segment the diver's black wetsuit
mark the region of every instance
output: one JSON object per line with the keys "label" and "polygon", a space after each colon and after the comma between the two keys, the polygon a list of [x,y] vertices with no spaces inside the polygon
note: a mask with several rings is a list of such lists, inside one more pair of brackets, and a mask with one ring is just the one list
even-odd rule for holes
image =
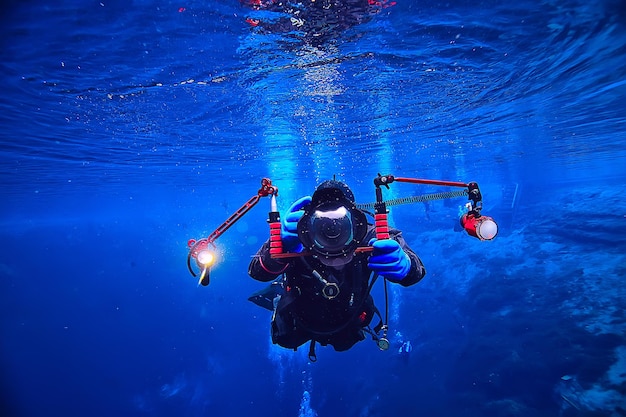
{"label": "diver's black wetsuit", "polygon": [[[374,303],[367,289],[371,272],[367,265],[368,253],[356,254],[350,263],[339,269],[327,266],[312,256],[277,260],[270,257],[267,241],[254,257],[249,266],[249,273],[252,278],[263,282],[272,281],[284,272],[284,293],[278,302],[272,322],[272,341],[280,346],[295,349],[311,339],[323,345],[331,344],[337,352],[346,350],[365,337],[362,329],[370,324],[375,311]],[[411,260],[411,268],[408,275],[399,283],[404,286],[410,286],[420,281],[425,276],[425,269],[419,257],[408,247],[399,230],[391,229],[390,236],[398,242]],[[336,283],[340,290],[337,298],[327,299],[320,293],[324,285],[312,272],[317,271],[326,281]],[[374,228],[370,226],[366,238],[362,241],[367,242],[375,236]]]}

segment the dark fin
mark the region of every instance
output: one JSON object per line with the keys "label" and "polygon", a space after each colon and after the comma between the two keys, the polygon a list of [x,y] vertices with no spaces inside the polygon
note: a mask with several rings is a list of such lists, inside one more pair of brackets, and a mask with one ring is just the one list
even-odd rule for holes
{"label": "dark fin", "polygon": [[275,297],[284,293],[284,290],[282,284],[282,277],[280,277],[275,280],[271,282],[268,286],[263,289],[252,294],[248,299],[250,301],[254,303],[263,308],[273,311],[274,309],[274,301]]}

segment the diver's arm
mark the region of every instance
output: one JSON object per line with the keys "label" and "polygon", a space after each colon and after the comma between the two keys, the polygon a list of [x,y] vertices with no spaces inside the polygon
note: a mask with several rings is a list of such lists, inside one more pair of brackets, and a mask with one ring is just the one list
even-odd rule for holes
{"label": "diver's arm", "polygon": [[425,268],[421,260],[418,256],[408,245],[404,239],[400,230],[396,229],[389,229],[390,237],[398,242],[405,253],[409,256],[411,263],[411,267],[408,274],[398,283],[404,286],[409,286],[417,283],[425,276],[426,272]]}
{"label": "diver's arm", "polygon": [[272,281],[285,271],[289,264],[280,260],[271,258],[269,251],[269,241],[266,241],[253,257],[249,265],[248,273],[253,279],[264,282]]}

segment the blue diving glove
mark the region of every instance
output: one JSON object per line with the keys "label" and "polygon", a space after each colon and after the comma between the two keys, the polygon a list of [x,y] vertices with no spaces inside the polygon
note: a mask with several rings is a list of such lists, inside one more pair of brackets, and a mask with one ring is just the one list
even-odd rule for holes
{"label": "blue diving glove", "polygon": [[297,228],[298,221],[301,219],[304,214],[303,208],[310,203],[312,198],[309,195],[301,198],[292,204],[287,213],[282,220],[281,227],[281,237],[284,249],[290,252],[302,252],[303,247],[298,237]]}
{"label": "blue diving glove", "polygon": [[369,243],[373,248],[373,252],[368,261],[368,267],[390,281],[397,283],[404,279],[409,272],[411,267],[411,262],[409,257],[402,249],[399,243],[392,239],[372,239]]}

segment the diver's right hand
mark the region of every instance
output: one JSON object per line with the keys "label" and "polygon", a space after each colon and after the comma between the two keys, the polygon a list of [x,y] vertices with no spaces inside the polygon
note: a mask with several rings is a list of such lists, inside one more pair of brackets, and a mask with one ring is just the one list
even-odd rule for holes
{"label": "diver's right hand", "polygon": [[311,203],[311,196],[306,196],[301,198],[292,204],[287,213],[282,220],[281,231],[281,236],[284,249],[290,252],[302,252],[303,247],[298,237],[297,228],[298,221],[301,219],[304,214],[303,208]]}

